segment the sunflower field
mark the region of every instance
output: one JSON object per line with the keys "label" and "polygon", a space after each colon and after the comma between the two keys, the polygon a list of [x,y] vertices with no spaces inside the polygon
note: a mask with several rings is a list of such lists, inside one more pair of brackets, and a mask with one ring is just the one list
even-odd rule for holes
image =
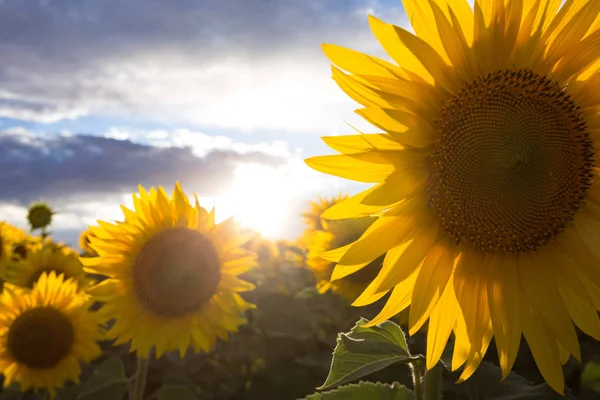
{"label": "sunflower field", "polygon": [[394,63],[331,44],[323,45],[335,83],[362,107],[355,111],[378,130],[322,138],[335,154],[311,157],[305,163],[316,171],[371,185],[359,194],[313,199],[299,217],[306,230],[294,241],[272,241],[230,219],[223,220],[175,181],[172,188],[139,186],[119,221],[99,221],[81,233],[78,248],[52,239],[54,207],[41,201],[28,208],[29,232],[0,221],[0,371],[3,383],[0,400],[52,399],[71,400],[339,400],[343,399],[452,400],[600,399],[600,188],[596,152],[600,147],[600,0],[474,0],[403,0],[415,34],[370,16],[370,29]]}

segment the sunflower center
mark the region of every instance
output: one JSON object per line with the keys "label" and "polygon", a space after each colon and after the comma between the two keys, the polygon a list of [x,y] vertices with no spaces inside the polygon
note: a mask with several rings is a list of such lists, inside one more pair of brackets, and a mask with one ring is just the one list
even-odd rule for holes
{"label": "sunflower center", "polygon": [[443,105],[441,116],[437,121],[438,134],[431,159],[432,170],[429,188],[432,206],[436,209],[443,227],[458,242],[468,243],[474,250],[519,253],[533,251],[545,244],[563,230],[583,203],[592,180],[594,161],[593,146],[578,107],[558,83],[525,69],[517,70],[502,70],[478,78]]}
{"label": "sunflower center", "polygon": [[51,307],[41,307],[28,310],[19,315],[12,324],[8,333],[7,348],[16,361],[31,368],[47,369],[55,366],[70,353],[75,337],[74,328],[68,317],[58,310]]}
{"label": "sunflower center", "polygon": [[27,249],[25,245],[23,244],[19,244],[15,246],[13,251],[16,255],[16,259],[18,260],[20,256],[20,259],[26,259],[27,257]]}
{"label": "sunflower center", "polygon": [[202,233],[186,228],[173,228],[158,233],[144,245],[134,264],[133,270],[134,278],[134,287],[138,297],[148,309],[158,314],[166,316],[182,316],[193,312],[210,300],[216,291],[220,281],[220,258],[211,241]]}

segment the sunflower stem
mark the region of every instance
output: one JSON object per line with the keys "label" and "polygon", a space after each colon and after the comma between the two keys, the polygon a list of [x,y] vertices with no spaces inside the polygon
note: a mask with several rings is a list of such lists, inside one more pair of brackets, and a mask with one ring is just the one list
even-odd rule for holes
{"label": "sunflower stem", "polygon": [[413,386],[416,400],[426,400],[423,396],[423,384],[424,366],[422,360],[415,360],[410,363],[413,379]]}
{"label": "sunflower stem", "polygon": [[442,400],[442,392],[441,387],[443,371],[442,365],[439,363],[430,370],[426,372],[425,377],[425,383],[424,400]]}
{"label": "sunflower stem", "polygon": [[150,355],[148,354],[145,358],[138,356],[137,364],[136,375],[133,392],[132,400],[143,400],[144,391],[146,384],[146,379],[148,368],[150,361]]}

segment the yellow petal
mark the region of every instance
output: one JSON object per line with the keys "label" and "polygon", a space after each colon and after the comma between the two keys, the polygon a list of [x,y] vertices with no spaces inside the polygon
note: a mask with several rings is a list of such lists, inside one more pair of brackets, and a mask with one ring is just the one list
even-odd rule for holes
{"label": "yellow petal", "polygon": [[376,325],[394,316],[406,308],[410,305],[412,293],[417,276],[417,270],[413,274],[408,277],[405,281],[401,282],[393,289],[392,293],[384,306],[378,315],[366,324],[363,326],[368,327]]}
{"label": "yellow petal", "polygon": [[326,210],[321,214],[321,218],[329,220],[335,220],[359,217],[372,215],[389,207],[387,206],[369,206],[361,204],[364,198],[370,193],[377,189],[382,184],[380,184],[357,194],[334,205]]}
{"label": "yellow petal", "polygon": [[522,286],[522,290],[528,303],[533,307],[546,322],[561,343],[579,360],[581,359],[580,354],[580,350],[576,332],[571,319],[560,296],[555,296],[558,292],[558,288],[556,283],[557,277],[552,268],[548,268],[547,264],[555,262],[553,258],[549,257],[551,254],[539,250],[535,253],[531,254],[520,254],[518,260],[520,279]]}
{"label": "yellow petal", "polygon": [[371,290],[375,293],[383,291],[388,291],[401,281],[405,280],[415,269],[419,267],[429,252],[436,242],[439,228],[439,224],[432,219],[423,222],[420,227],[414,234],[411,241],[391,249],[386,254],[382,268],[377,276],[370,285]]}
{"label": "yellow petal", "polygon": [[329,60],[342,69],[354,74],[363,75],[372,75],[392,78],[403,77],[407,75],[398,67],[388,62],[341,46],[330,44],[323,44],[322,48]]}
{"label": "yellow petal", "polygon": [[422,190],[428,176],[424,163],[414,163],[411,167],[399,169],[390,174],[384,181],[384,182],[363,199],[362,204],[373,206],[381,206],[394,204],[413,194],[418,190]]}
{"label": "yellow petal", "polygon": [[565,81],[572,77],[574,75],[584,72],[586,69],[600,58],[600,53],[597,48],[600,48],[600,31],[598,31],[579,42],[571,45],[570,52],[560,60],[554,71],[553,76],[557,79]]}
{"label": "yellow petal", "polygon": [[439,241],[429,252],[423,262],[413,291],[409,321],[409,331],[411,335],[415,334],[422,326],[426,321],[434,306],[436,306],[449,281],[455,265],[455,255],[454,250],[457,247],[448,241]]}
{"label": "yellow petal", "polygon": [[378,149],[379,150],[401,150],[405,148],[400,143],[396,141],[388,134],[362,134],[358,135],[334,136],[326,136],[321,138],[328,146],[337,151],[344,154],[360,153],[365,151]]}
{"label": "yellow petal", "polygon": [[404,145],[421,148],[430,147],[435,139],[435,130],[429,122],[411,113],[402,110],[374,107],[370,107],[356,110],[356,113],[375,126],[389,133],[395,140]]}
{"label": "yellow petal", "polygon": [[466,328],[470,343],[472,347],[476,347],[480,346],[484,337],[490,319],[487,292],[487,272],[489,260],[482,254],[463,247],[460,249],[461,254],[455,269],[454,281],[454,290],[465,320]]}
{"label": "yellow petal", "polygon": [[433,368],[439,360],[446,346],[448,339],[453,327],[455,326],[457,317],[459,312],[455,297],[452,282],[445,287],[441,298],[431,313],[428,327],[427,338],[426,365],[428,370]]}
{"label": "yellow petal", "polygon": [[354,265],[359,264],[373,260],[383,254],[388,250],[401,244],[410,239],[412,234],[416,231],[420,224],[429,214],[427,207],[427,202],[426,195],[422,194],[405,200],[388,211],[383,216],[378,218],[348,250],[341,259],[339,263],[343,265]]}
{"label": "yellow petal", "polygon": [[347,155],[330,155],[328,156],[318,156],[309,158],[305,160],[306,164],[315,170],[332,175],[361,182],[366,182],[371,183],[383,181],[386,177],[394,171],[394,165],[379,164],[367,162],[362,162],[354,158]]}
{"label": "yellow petal", "polygon": [[456,320],[456,324],[453,329],[455,337],[455,340],[453,352],[451,370],[453,371],[457,370],[459,367],[465,363],[470,353],[471,349],[471,345],[469,340],[469,336],[466,329],[466,324],[462,314],[458,313]]}
{"label": "yellow petal", "polygon": [[488,323],[482,336],[481,343],[477,346],[472,347],[464,368],[457,382],[458,383],[464,382],[467,379],[472,375],[480,364],[483,359],[488,348],[493,334],[491,323]]}
{"label": "yellow petal", "polygon": [[564,380],[558,347],[554,336],[543,318],[531,308],[529,308],[523,318],[523,333],[526,340],[532,353],[537,366],[547,383],[556,391],[562,395],[564,392]]}
{"label": "yellow petal", "polygon": [[444,47],[436,29],[431,29],[438,24],[434,16],[430,5],[427,1],[411,0],[403,0],[403,5],[408,18],[412,25],[416,34],[430,45],[444,60],[448,62],[450,61],[447,55]]}
{"label": "yellow petal", "polygon": [[520,311],[520,296],[519,277],[516,260],[511,256],[498,256],[490,257],[488,286],[487,287],[491,319],[495,337],[497,350],[503,378],[508,375],[516,359],[521,339],[522,329]]}
{"label": "yellow petal", "polygon": [[[433,0],[429,0],[437,28],[439,32],[439,36],[450,61],[455,68],[465,71],[466,77],[473,79],[475,75],[475,71],[472,67],[472,60],[466,39],[460,26],[457,28],[451,25],[451,23],[445,15],[443,11]],[[455,24],[460,25],[456,19],[456,15],[449,9],[450,13],[449,17]]]}

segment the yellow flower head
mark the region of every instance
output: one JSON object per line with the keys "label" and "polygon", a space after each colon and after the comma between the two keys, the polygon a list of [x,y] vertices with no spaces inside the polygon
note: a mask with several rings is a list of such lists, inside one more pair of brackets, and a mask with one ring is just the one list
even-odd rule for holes
{"label": "yellow flower head", "polygon": [[14,226],[0,220],[0,277],[5,274],[7,265],[11,262],[18,253],[15,254],[15,249],[18,245],[26,240],[27,234],[22,230]]}
{"label": "yellow flower head", "polygon": [[72,251],[68,252],[64,250],[58,251],[50,247],[45,247],[37,251],[28,254],[26,258],[20,261],[9,264],[6,274],[6,280],[12,284],[26,288],[32,288],[43,273],[48,273],[53,270],[57,275],[64,275],[64,279],[72,279],[77,282],[80,288],[84,288],[89,283],[89,279],[83,269],[77,253]]}
{"label": "yellow flower head", "polygon": [[342,154],[308,159],[306,163],[319,171],[375,185],[327,210],[322,216],[330,220],[382,213],[380,218],[336,260],[340,269],[363,265],[387,253],[381,271],[354,304],[370,304],[391,291],[387,304],[371,323],[375,324],[410,306],[409,328],[412,335],[429,320],[427,359],[428,369],[436,365],[452,331],[456,337],[452,368],[464,365],[461,379],[467,379],[476,369],[494,336],[504,377],[511,371],[523,333],[542,375],[557,392],[564,392],[562,366],[570,356],[581,357],[574,324],[593,337],[600,339],[600,237],[600,191],[596,150],[600,144],[600,1],[501,1],[475,0],[473,10],[467,0],[403,0],[404,6],[416,34],[370,17],[372,32],[396,64],[334,45],[323,46],[333,65],[333,78],[346,93],[363,106],[356,112],[385,133],[327,137],[324,142]]}
{"label": "yellow flower head", "polygon": [[5,378],[4,387],[14,382],[19,383],[23,392],[31,388],[48,390],[54,397],[55,389],[64,386],[69,380],[78,383],[81,370],[80,362],[89,363],[102,354],[97,342],[101,337],[101,332],[94,313],[88,311],[89,304],[88,297],[82,292],[78,292],[76,283],[71,280],[66,280],[52,272],[43,274],[31,291],[6,284],[0,298],[0,368]]}
{"label": "yellow flower head", "polygon": [[29,208],[27,218],[32,229],[44,228],[50,225],[54,214],[53,210],[49,206],[49,205],[43,202],[32,204]]}
{"label": "yellow flower head", "polygon": [[133,195],[134,211],[122,206],[126,221],[113,224],[101,221],[99,227],[93,227],[90,246],[99,256],[81,258],[87,272],[108,276],[106,280],[87,290],[95,299],[105,303],[99,312],[105,319],[116,319],[115,323],[107,333],[107,337],[116,339],[116,345],[131,341],[131,348],[143,357],[147,356],[152,346],[156,347],[156,356],[160,357],[164,352],[179,349],[182,356],[190,345],[199,350],[210,351],[217,337],[226,340],[229,332],[236,331],[245,320],[242,312],[254,306],[243,300],[239,293],[254,289],[253,285],[236,277],[255,265],[256,261],[252,254],[240,248],[250,237],[239,234],[239,226],[231,219],[215,224],[214,210],[209,212],[196,202],[192,206],[177,182],[170,199],[162,187],[151,188],[149,192],[139,186],[140,196]]}
{"label": "yellow flower head", "polygon": [[[312,230],[307,237],[309,248],[307,256],[307,266],[313,273],[317,281],[317,287],[321,293],[331,290],[352,302],[363,292],[368,285],[377,275],[382,266],[383,256],[379,257],[356,271],[356,269],[344,270],[338,269],[333,276],[335,262],[330,261],[330,257],[335,259],[337,253],[336,249],[350,244],[356,240],[364,233],[366,229],[376,221],[376,217],[361,217],[363,218],[327,221],[326,230]],[[334,249],[333,254],[328,252]]]}

